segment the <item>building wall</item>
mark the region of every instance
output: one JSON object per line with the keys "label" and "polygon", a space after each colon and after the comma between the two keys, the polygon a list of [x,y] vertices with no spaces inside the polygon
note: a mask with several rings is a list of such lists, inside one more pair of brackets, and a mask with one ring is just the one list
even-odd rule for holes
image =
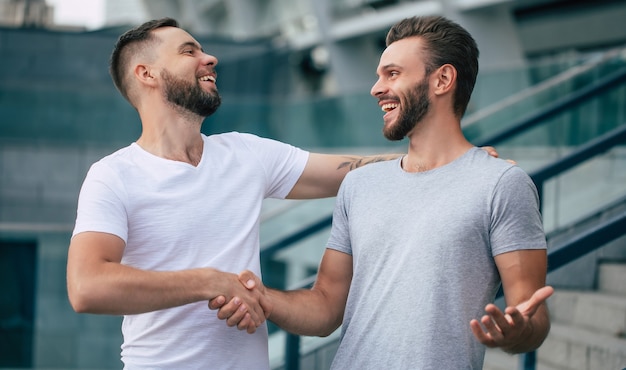
{"label": "building wall", "polygon": [[[75,216],[76,201],[81,183],[91,163],[136,139],[141,131],[137,114],[116,92],[107,73],[107,61],[115,40],[123,28],[86,33],[52,32],[34,29],[0,29],[0,242],[18,241],[32,243],[36,252],[32,354],[31,367],[38,368],[120,369],[119,355],[121,339],[119,317],[75,314],[66,299],[65,272],[67,249]],[[278,139],[306,148],[373,147],[395,152],[398,147],[389,145],[380,135],[380,110],[366,92],[334,97],[311,96],[315,89],[303,88],[303,95],[292,94],[301,59],[283,49],[274,49],[268,40],[240,42],[199,37],[205,48],[220,59],[218,85],[225,101],[216,115],[207,119],[203,129],[206,133],[240,130]],[[492,74],[482,72],[471,108],[475,110],[534,83],[533,77],[525,72],[496,71]],[[367,44],[366,54],[372,54],[375,47],[363,40],[349,40],[342,43],[352,48]],[[1,284],[16,284],[16,279]]]}

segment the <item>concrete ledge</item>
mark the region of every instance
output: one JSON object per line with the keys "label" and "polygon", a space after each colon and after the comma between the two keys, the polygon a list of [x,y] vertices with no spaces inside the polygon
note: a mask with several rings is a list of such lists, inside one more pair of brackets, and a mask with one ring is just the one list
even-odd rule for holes
{"label": "concrete ledge", "polygon": [[550,334],[537,353],[538,362],[563,369],[582,370],[613,369],[622,369],[626,367],[626,340],[612,336],[553,322]]}
{"label": "concrete ledge", "polygon": [[[572,325],[589,330],[593,332],[601,333],[614,338],[626,332],[626,296],[618,296],[606,293],[579,291],[557,290],[553,296],[547,301],[550,309],[552,322],[567,325]],[[626,340],[623,345],[626,349]]]}
{"label": "concrete ledge", "polygon": [[599,265],[598,278],[598,289],[599,289],[605,292],[620,294],[626,296],[626,279],[626,263],[614,263],[604,262]]}

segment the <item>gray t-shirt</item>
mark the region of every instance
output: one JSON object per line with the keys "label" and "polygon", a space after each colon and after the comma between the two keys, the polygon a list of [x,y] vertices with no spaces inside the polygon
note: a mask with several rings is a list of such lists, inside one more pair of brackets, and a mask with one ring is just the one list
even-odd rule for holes
{"label": "gray t-shirt", "polygon": [[529,176],[520,168],[505,161],[491,157],[481,149],[473,148],[450,164],[426,172],[410,173],[402,171],[399,160],[371,164],[350,172],[344,181],[338,194],[328,247],[352,255],[354,272],[343,322],[341,340],[332,369],[482,369],[485,349],[474,337],[469,326],[469,320],[483,316],[485,305],[493,301],[501,280],[492,256],[520,249],[545,249],[546,245],[536,189]]}

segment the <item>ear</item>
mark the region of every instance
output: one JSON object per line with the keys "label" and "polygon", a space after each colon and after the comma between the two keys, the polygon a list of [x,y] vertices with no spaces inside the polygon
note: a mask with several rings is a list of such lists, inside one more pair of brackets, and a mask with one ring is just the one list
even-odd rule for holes
{"label": "ear", "polygon": [[433,92],[437,95],[442,95],[452,91],[456,84],[457,72],[455,67],[450,64],[445,64],[438,68],[433,74],[433,78],[435,78]]}
{"label": "ear", "polygon": [[133,73],[135,78],[139,83],[143,85],[147,85],[153,87],[157,83],[155,78],[154,71],[149,65],[139,64],[135,66]]}

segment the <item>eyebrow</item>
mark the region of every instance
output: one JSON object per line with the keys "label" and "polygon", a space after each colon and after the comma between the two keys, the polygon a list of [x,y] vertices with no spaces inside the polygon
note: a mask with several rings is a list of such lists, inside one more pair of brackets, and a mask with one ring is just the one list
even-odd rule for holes
{"label": "eyebrow", "polygon": [[381,70],[396,69],[403,69],[400,65],[393,63],[391,63],[380,67]]}

